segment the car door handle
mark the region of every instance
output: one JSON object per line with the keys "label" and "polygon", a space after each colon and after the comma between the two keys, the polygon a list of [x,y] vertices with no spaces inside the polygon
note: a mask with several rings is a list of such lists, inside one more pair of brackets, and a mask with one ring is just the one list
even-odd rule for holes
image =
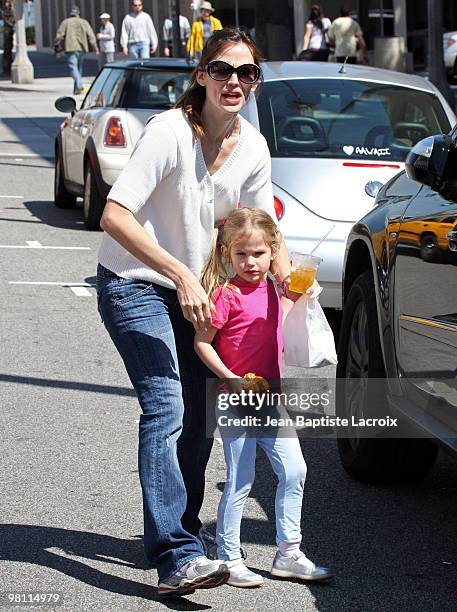
{"label": "car door handle", "polygon": [[449,249],[454,252],[457,252],[457,230],[452,230],[454,231],[449,231],[446,236],[449,243]]}

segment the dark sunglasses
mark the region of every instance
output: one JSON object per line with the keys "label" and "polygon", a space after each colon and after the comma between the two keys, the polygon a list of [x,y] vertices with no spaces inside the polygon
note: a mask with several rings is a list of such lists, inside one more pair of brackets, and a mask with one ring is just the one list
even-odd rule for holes
{"label": "dark sunglasses", "polygon": [[261,74],[261,70],[259,66],[255,64],[243,64],[236,68],[226,62],[219,60],[215,60],[208,63],[204,68],[211,78],[217,81],[225,81],[229,80],[232,74],[236,72],[238,80],[246,84],[255,84],[259,79]]}

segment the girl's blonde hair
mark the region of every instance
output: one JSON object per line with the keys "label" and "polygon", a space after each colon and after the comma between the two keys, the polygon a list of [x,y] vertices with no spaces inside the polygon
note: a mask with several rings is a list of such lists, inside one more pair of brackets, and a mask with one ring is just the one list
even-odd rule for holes
{"label": "girl's blonde hair", "polygon": [[[224,223],[214,230],[211,253],[204,266],[201,278],[201,283],[209,297],[219,287],[225,287],[229,285],[229,274],[225,263],[229,260],[231,250],[234,244],[243,238],[248,237],[254,229],[263,231],[265,241],[275,254],[278,251],[282,240],[282,236],[275,222],[267,212],[256,208],[240,208],[231,211]],[[225,257],[222,251],[225,246]]]}

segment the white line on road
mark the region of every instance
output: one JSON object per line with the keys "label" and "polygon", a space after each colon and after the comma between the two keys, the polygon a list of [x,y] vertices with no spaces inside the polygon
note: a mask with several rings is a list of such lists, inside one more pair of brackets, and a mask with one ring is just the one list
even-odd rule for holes
{"label": "white line on road", "polygon": [[50,286],[73,287],[94,287],[95,285],[83,282],[51,282],[27,281],[9,281],[9,285],[41,285],[46,286],[46,285]]}
{"label": "white line on road", "polygon": [[36,241],[27,241],[28,245],[1,245],[0,243],[0,248],[7,249],[30,249],[57,250],[83,250],[87,251],[92,249],[89,247],[81,247],[59,246],[44,246]]}
{"label": "white line on road", "polygon": [[92,297],[92,294],[84,287],[80,287],[70,286],[70,288],[76,296],[81,297]]}
{"label": "white line on road", "polygon": [[0,195],[0,198],[13,199],[24,199],[24,196],[14,195]]}

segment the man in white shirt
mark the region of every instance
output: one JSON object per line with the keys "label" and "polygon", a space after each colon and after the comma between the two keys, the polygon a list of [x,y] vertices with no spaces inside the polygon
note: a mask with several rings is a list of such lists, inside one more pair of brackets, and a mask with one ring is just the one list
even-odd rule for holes
{"label": "man in white shirt", "polygon": [[344,62],[347,57],[347,63],[357,63],[357,47],[364,55],[366,46],[363,34],[359,24],[351,17],[347,8],[343,7],[340,10],[340,17],[333,22],[328,31],[328,38],[331,44],[335,44],[335,58],[337,62]]}
{"label": "man in white shirt", "polygon": [[149,58],[151,53],[153,54],[157,48],[158,40],[152,19],[149,14],[145,13],[143,10],[142,0],[132,0],[132,12],[125,16],[122,25],[120,42],[124,55],[142,59]]}
{"label": "man in white shirt", "polygon": [[[173,49],[173,22],[171,18],[165,18],[163,28],[164,50],[164,55],[167,57],[173,56],[174,57],[179,57],[179,53],[175,53]],[[188,20],[184,15],[179,15],[180,44],[183,48],[183,56],[185,56],[186,43],[190,35],[190,25]]]}

